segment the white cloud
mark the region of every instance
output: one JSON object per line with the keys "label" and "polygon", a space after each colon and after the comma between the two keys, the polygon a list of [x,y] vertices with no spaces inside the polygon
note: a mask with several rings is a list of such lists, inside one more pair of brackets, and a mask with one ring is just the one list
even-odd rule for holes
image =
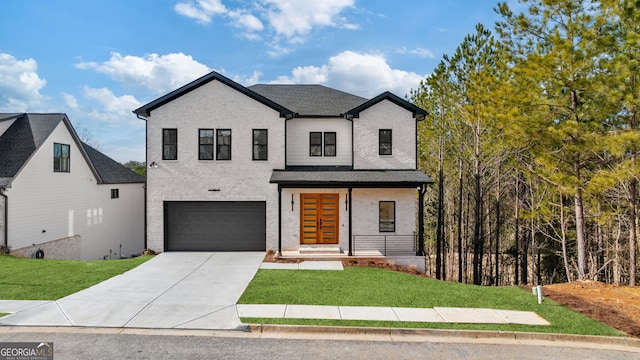
{"label": "white cloud", "polygon": [[418,48],[412,49],[410,50],[403,46],[403,47],[397,49],[396,52],[400,54],[409,54],[416,55],[420,57],[422,57],[435,58],[435,57],[434,53],[430,50],[425,48]]}
{"label": "white cloud", "polygon": [[300,41],[300,36],[306,35],[315,27],[331,26],[340,27],[344,27],[352,29],[357,28],[357,25],[348,23],[346,19],[338,16],[343,10],[354,6],[354,0],[328,0],[318,1],[296,0],[262,0],[267,7],[267,12],[266,16],[271,26],[276,30],[277,34],[282,34],[290,40],[295,42]]}
{"label": "white cloud", "polygon": [[327,64],[319,66],[307,66],[293,68],[291,76],[282,76],[271,83],[306,83],[321,84],[365,97],[373,97],[385,91],[390,91],[401,97],[409,93],[410,89],[419,87],[419,82],[426,76],[411,72],[391,68],[384,56],[376,54],[357,53],[350,51],[345,51],[330,58]]}
{"label": "white cloud", "polygon": [[423,57],[435,58],[435,56],[433,52],[431,50],[423,48],[416,48],[411,51],[411,54],[414,54]]}
{"label": "white cloud", "polygon": [[178,3],[174,6],[174,10],[179,14],[196,20],[199,23],[205,24],[210,23],[214,15],[225,14],[227,10],[220,0],[199,0],[195,1],[187,1]]}
{"label": "white cloud", "polygon": [[69,108],[73,109],[77,109],[78,107],[78,103],[76,97],[70,94],[66,93],[62,93],[63,99],[65,103]]}
{"label": "white cloud", "polygon": [[[266,38],[269,45],[274,48],[269,54],[273,57],[282,56],[290,51],[279,44],[282,39],[291,44],[300,44],[306,41],[309,34],[314,28],[325,27],[335,27],[352,30],[360,28],[358,24],[349,22],[347,18],[341,15],[349,8],[355,8],[355,0],[324,0],[320,1],[298,0],[253,0],[248,7],[227,8],[220,0],[183,0],[174,6],[175,13],[193,19],[197,22],[204,25],[211,23],[215,15],[229,20],[232,26],[243,31],[242,36],[250,40],[260,40]],[[266,31],[267,35],[261,34]]]}
{"label": "white cloud", "polygon": [[106,88],[98,88],[84,87],[83,93],[85,97],[102,105],[104,116],[99,118],[112,123],[113,117],[132,117],[131,111],[136,108],[142,105],[135,97],[131,95],[115,96],[111,90]]}
{"label": "white cloud", "polygon": [[212,71],[207,66],[196,61],[189,55],[181,53],[172,53],[164,55],[152,54],[141,57],[129,55],[123,56],[118,53],[112,53],[110,59],[102,63],[86,62],[75,64],[78,68],[95,70],[106,75],[128,87],[140,87],[158,94],[162,94],[174,90],[187,83]]}
{"label": "white cloud", "polygon": [[19,60],[9,54],[0,53],[0,111],[9,112],[16,112],[37,111],[42,109],[44,103],[47,98],[39,92],[46,84],[46,80],[40,78],[37,72],[37,62],[33,59]]}
{"label": "white cloud", "polygon": [[232,19],[236,21],[235,26],[242,28],[245,28],[250,31],[263,31],[264,27],[263,23],[255,16],[251,14],[246,10],[237,10],[235,11],[229,11],[228,14]]}
{"label": "white cloud", "polygon": [[264,73],[258,71],[254,71],[252,75],[250,77],[236,76],[233,79],[233,81],[237,82],[243,85],[247,86],[256,84],[260,82],[260,78],[263,74]]}

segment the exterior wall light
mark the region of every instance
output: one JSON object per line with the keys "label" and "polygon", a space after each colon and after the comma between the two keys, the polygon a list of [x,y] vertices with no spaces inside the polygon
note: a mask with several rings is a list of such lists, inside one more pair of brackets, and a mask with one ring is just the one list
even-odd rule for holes
{"label": "exterior wall light", "polygon": [[149,164],[149,168],[158,168],[159,165],[154,161]]}

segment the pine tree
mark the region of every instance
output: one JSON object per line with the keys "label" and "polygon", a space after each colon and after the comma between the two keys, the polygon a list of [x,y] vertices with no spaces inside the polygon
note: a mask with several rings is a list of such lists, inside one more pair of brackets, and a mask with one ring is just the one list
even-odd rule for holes
{"label": "pine tree", "polygon": [[564,193],[573,194],[575,218],[578,278],[584,280],[587,276],[587,239],[585,233],[585,190],[590,178],[594,159],[592,149],[599,146],[599,136],[602,130],[603,116],[599,111],[602,100],[598,96],[595,86],[600,69],[603,49],[597,46],[596,19],[600,7],[594,0],[520,0],[527,8],[527,13],[514,15],[506,3],[500,3],[497,10],[504,19],[496,26],[504,44],[512,49],[517,75],[528,79],[527,83],[535,87],[523,90],[532,95],[528,105],[537,108],[538,116],[529,118],[538,124],[521,127],[533,143],[532,152],[538,166],[536,170],[538,175],[556,185]]}

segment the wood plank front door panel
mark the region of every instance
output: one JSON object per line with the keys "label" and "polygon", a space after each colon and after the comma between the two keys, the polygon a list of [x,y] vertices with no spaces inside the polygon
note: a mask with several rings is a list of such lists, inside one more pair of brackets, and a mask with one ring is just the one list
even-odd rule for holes
{"label": "wood plank front door panel", "polygon": [[301,211],[300,212],[301,244],[337,244],[339,241],[339,194],[300,194]]}

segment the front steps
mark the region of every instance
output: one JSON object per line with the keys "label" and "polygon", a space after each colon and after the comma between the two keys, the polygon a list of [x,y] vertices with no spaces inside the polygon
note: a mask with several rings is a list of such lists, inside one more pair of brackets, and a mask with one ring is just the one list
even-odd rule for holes
{"label": "front steps", "polygon": [[299,252],[300,255],[344,255],[340,248],[338,244],[315,244],[313,245],[300,245]]}

